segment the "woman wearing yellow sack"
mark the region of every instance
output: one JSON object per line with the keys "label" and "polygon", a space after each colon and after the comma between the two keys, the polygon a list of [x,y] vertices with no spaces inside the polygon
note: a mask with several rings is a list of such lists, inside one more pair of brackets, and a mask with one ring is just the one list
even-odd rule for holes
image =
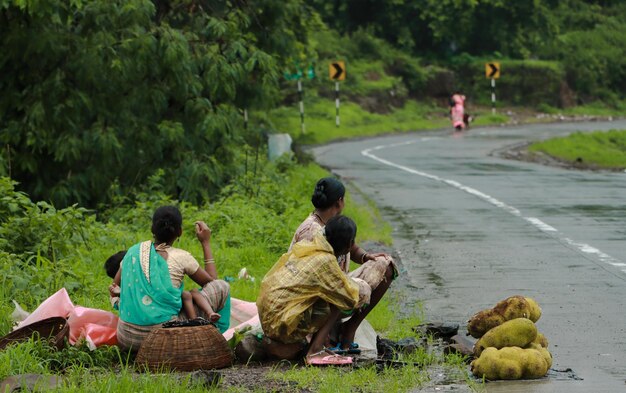
{"label": "woman wearing yellow sack", "polygon": [[[397,268],[393,260],[389,255],[382,253],[369,253],[354,243],[347,251],[337,255],[337,262],[341,270],[351,278],[359,278],[363,280],[370,286],[371,298],[364,307],[356,309],[348,320],[342,323],[339,333],[339,339],[336,345],[330,349],[337,353],[359,354],[360,350],[354,340],[357,329],[369,313],[378,303],[387,291],[398,272]],[[315,209],[298,227],[293,237],[290,249],[298,242],[304,240],[310,240],[325,227],[331,218],[342,214],[345,204],[345,186],[337,179],[333,177],[327,177],[320,179],[316,184],[311,199],[313,205]],[[350,260],[360,265],[356,270],[349,272]]]}
{"label": "woman wearing yellow sack", "polygon": [[337,256],[346,254],[355,241],[356,225],[350,218],[343,216],[335,216],[328,221],[323,232],[319,232],[310,240],[305,240],[295,243],[288,252],[283,255],[266,275],[262,281],[257,304],[260,319],[265,336],[281,344],[303,344],[308,335],[313,335],[304,361],[310,365],[343,365],[352,363],[352,357],[338,355],[324,349],[328,335],[340,316],[342,310],[354,310],[369,302],[371,291],[369,285],[360,279],[349,278],[340,268],[337,262]]}

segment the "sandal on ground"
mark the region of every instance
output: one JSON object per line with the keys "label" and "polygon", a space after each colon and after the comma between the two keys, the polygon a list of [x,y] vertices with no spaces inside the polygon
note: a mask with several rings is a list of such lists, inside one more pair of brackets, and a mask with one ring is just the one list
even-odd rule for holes
{"label": "sandal on ground", "polygon": [[305,356],[305,364],[311,366],[338,366],[351,365],[353,361],[352,357],[343,356],[333,353],[326,349],[321,351],[310,355]]}

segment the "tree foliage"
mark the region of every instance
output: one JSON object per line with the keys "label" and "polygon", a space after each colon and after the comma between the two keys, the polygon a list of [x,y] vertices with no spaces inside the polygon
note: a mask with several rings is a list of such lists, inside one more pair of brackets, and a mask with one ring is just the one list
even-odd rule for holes
{"label": "tree foliage", "polygon": [[[373,94],[384,100],[391,94],[400,106],[407,97],[446,96],[452,86],[474,83],[458,73],[459,65],[481,63],[486,59],[558,61],[567,81],[558,88],[580,102],[621,99],[626,88],[626,61],[623,55],[626,20],[626,3],[612,0],[534,0],[513,2],[501,0],[282,0],[0,0],[0,171],[0,175],[8,175],[36,200],[48,200],[61,207],[77,203],[88,207],[130,194],[158,172],[166,194],[196,202],[212,197],[243,169],[251,144],[255,151],[267,126],[245,129],[242,119],[243,109],[266,109],[294,96],[293,86],[279,83],[280,76],[296,64],[317,62],[319,73],[325,59],[346,56],[352,73],[345,86],[354,90],[354,95]],[[324,38],[315,44],[307,38],[313,33]],[[327,95],[318,79],[310,84]],[[511,102],[526,101],[526,94]]]}
{"label": "tree foliage", "polygon": [[464,52],[474,55],[478,55],[497,51],[509,56],[528,57],[541,41],[555,34],[556,29],[545,1],[518,1],[514,2],[499,0],[422,0],[418,1],[400,0],[391,1],[369,0],[336,0],[332,2],[317,0],[313,2],[328,24],[345,33],[354,32],[364,27],[371,28],[376,35],[418,55],[450,56]]}
{"label": "tree foliage", "polygon": [[0,6],[0,78],[0,134],[2,171],[21,183],[22,188],[35,198],[49,200],[61,206],[76,202],[89,206],[108,200],[112,190],[124,194],[162,168],[166,177],[167,192],[188,200],[198,201],[215,194],[237,171],[241,147],[251,136],[244,131],[240,112],[243,108],[270,106],[277,100],[277,81],[280,59],[302,48],[303,4],[298,0],[278,2],[271,0],[246,1],[190,0],[155,1],[141,0],[44,0],[40,1],[2,0]]}
{"label": "tree foliage", "polygon": [[[562,62],[566,71],[568,84],[578,93],[581,102],[591,101],[599,98],[608,102],[618,99],[626,90],[626,58],[623,51],[626,46],[626,3],[615,2],[614,6],[608,6],[611,2],[587,2],[580,0],[569,0],[559,4],[557,15],[560,19],[560,25],[566,26],[556,38],[546,46],[542,54],[546,56],[551,56]],[[603,8],[602,3],[607,3]]]}
{"label": "tree foliage", "polygon": [[491,0],[396,0],[392,1],[372,0],[312,0],[312,4],[329,26],[353,38],[371,34],[428,62],[453,67],[466,59],[478,59],[482,62],[489,58],[520,60],[558,60],[566,71],[568,85],[576,92],[579,102],[597,99],[608,101],[622,97],[626,83],[624,54],[626,17],[626,3],[613,0],[539,0],[517,1]]}

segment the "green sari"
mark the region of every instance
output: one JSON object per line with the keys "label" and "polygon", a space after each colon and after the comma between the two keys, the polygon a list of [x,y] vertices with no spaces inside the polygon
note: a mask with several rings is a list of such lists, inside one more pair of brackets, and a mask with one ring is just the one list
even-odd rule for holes
{"label": "green sari", "polygon": [[177,316],[182,306],[181,295],[183,291],[183,285],[179,288],[174,287],[171,280],[166,260],[157,253],[151,241],[145,241],[132,246],[126,254],[121,264],[122,269],[120,286],[121,290],[119,308],[119,318],[126,322],[142,326],[153,325],[166,322]]}

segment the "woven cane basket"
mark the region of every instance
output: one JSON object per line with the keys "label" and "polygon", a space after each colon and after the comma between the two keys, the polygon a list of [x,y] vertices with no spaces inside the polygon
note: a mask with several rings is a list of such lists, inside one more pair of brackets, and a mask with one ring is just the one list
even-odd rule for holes
{"label": "woven cane basket", "polygon": [[206,370],[223,368],[231,365],[233,360],[233,354],[222,334],[212,324],[202,326],[193,326],[162,328],[155,329],[146,337],[141,345],[135,361],[140,365],[144,365],[152,372],[167,369],[182,371],[190,371],[202,369]]}
{"label": "woven cane basket", "polygon": [[23,342],[38,334],[38,337],[42,339],[49,339],[52,345],[61,350],[65,345],[66,340],[69,336],[69,326],[65,318],[61,317],[51,317],[20,328],[0,338],[0,351],[12,343],[19,342]]}

